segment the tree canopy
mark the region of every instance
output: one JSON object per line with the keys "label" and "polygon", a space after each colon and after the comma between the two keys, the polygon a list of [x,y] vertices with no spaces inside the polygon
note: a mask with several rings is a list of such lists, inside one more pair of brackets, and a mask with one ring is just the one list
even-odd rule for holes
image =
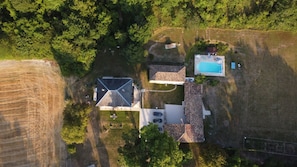
{"label": "tree canopy", "polygon": [[201,167],[223,167],[227,165],[227,160],[226,162],[227,156],[227,155],[225,151],[223,149],[216,145],[208,143],[200,145],[199,150],[200,148],[199,161],[198,159],[199,165]]}
{"label": "tree canopy", "polygon": [[1,0],[0,5],[0,46],[9,50],[10,57],[15,58],[45,58],[56,59],[60,65],[64,75],[84,75],[90,70],[92,62],[97,54],[98,49],[114,47],[120,45],[124,50],[120,56],[124,56],[131,65],[144,61],[143,44],[147,42],[155,29],[162,26],[170,26],[189,27],[193,26],[202,28],[206,27],[261,29],[285,30],[296,31],[297,19],[297,0],[223,0],[219,1],[215,0],[116,0],[109,1],[103,0],[44,0],[40,1],[24,0]]}
{"label": "tree canopy", "polygon": [[63,127],[61,133],[62,138],[68,146],[68,151],[71,153],[75,153],[75,149],[74,145],[83,143],[85,139],[86,128],[88,122],[89,114],[91,110],[86,104],[78,104],[68,103],[65,108],[64,111],[64,120]]}
{"label": "tree canopy", "polygon": [[170,136],[166,133],[160,133],[156,125],[151,123],[147,126],[144,126],[140,131],[133,129],[128,133],[123,133],[123,138],[125,142],[124,146],[119,148],[118,151],[121,157],[120,163],[124,166],[139,166],[143,167],[150,166],[170,167],[183,166],[181,165],[192,157],[190,152],[184,153],[179,147],[179,143],[177,142]]}

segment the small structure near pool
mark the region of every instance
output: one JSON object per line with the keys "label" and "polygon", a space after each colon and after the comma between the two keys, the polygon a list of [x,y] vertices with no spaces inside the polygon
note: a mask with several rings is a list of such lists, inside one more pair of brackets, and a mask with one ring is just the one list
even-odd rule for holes
{"label": "small structure near pool", "polygon": [[209,54],[210,55],[195,55],[194,60],[195,60],[194,67],[194,74],[196,75],[215,76],[225,76],[225,57],[223,56],[213,56]]}

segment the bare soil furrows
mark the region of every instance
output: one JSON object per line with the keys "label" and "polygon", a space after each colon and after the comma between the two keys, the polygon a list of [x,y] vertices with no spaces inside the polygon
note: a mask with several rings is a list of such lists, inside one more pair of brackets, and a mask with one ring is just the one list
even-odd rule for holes
{"label": "bare soil furrows", "polygon": [[28,60],[24,61],[4,61],[0,62],[0,149],[0,166],[62,166],[62,159],[65,147],[62,142],[59,134],[62,126],[62,114],[64,106],[64,82],[61,76],[58,67],[52,62],[40,60]]}

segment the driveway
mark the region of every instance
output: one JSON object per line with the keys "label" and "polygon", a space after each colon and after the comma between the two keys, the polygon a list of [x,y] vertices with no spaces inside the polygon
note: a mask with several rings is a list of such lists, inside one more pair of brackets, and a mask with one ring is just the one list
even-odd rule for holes
{"label": "driveway", "polygon": [[[165,119],[164,121],[164,111],[165,113],[164,109],[141,109],[140,112],[139,127],[140,129],[144,126],[148,125],[151,121],[152,123],[154,119],[162,119],[162,123],[155,123],[159,126],[157,127],[163,127]],[[154,116],[153,113],[156,112],[162,113],[162,116]]]}

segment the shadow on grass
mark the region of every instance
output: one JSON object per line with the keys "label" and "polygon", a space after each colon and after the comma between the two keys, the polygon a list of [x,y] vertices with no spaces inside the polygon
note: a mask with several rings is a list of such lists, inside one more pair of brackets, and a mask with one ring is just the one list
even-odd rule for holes
{"label": "shadow on grass", "polygon": [[[180,55],[179,48],[179,43],[173,41],[168,37],[166,37],[166,41],[164,42],[158,42],[150,40],[145,47],[146,48],[147,48],[149,55],[147,59],[147,62],[150,64],[160,64],[164,63],[169,64],[183,64],[184,62],[184,56]],[[167,45],[168,44],[176,44],[170,49],[165,49],[165,45]]]}
{"label": "shadow on grass", "polygon": [[[43,160],[45,159],[38,159],[38,154],[43,153],[37,150],[33,153],[28,150],[34,149],[34,143],[32,143],[32,139],[31,138],[26,136],[30,136],[30,132],[26,130],[26,127],[18,122],[17,120],[13,121],[9,121],[5,120],[6,115],[4,115],[0,114],[1,129],[0,140],[0,145],[1,149],[0,152],[0,156],[1,166],[17,166],[21,165],[30,166],[47,166],[51,164],[45,160],[41,164],[39,160]],[[46,151],[50,151],[52,150],[48,150]],[[25,135],[23,134],[26,133]],[[45,158],[47,157],[42,157]],[[59,164],[54,164],[57,165]]]}
{"label": "shadow on grass", "polygon": [[[297,115],[296,113],[297,105],[296,101],[297,97],[297,91],[296,87],[297,83],[296,67],[289,66],[281,54],[276,55],[271,53],[265,43],[261,45],[255,41],[256,52],[251,47],[243,41],[239,41],[235,46],[237,50],[226,56],[226,71],[227,75],[225,80],[217,88],[206,88],[206,98],[215,118],[216,125],[213,130],[217,133],[207,137],[214,142],[219,144],[224,147],[242,148],[242,142],[244,136],[293,142],[297,140],[296,130],[297,122],[296,124]],[[240,69],[230,70],[230,61],[243,64]],[[296,61],[292,53],[291,61]],[[215,96],[210,93],[215,91]]]}
{"label": "shadow on grass", "polygon": [[[99,140],[98,141],[97,145],[96,145],[99,156],[100,161],[100,165],[103,166],[110,167],[109,159],[109,155],[106,147],[104,143],[100,137],[100,134],[98,134],[98,135],[95,140]],[[95,110],[92,112],[96,112],[94,113],[97,118],[99,118],[99,122],[97,119],[96,122],[98,124],[95,124],[99,127],[93,128],[93,131],[99,132],[97,133],[103,133],[104,128],[101,131],[101,127],[103,127],[100,120],[100,111]]]}
{"label": "shadow on grass", "polygon": [[100,161],[100,165],[103,167],[103,166],[110,167],[109,158],[107,150],[102,140],[99,137],[98,142],[97,148],[99,155]]}
{"label": "shadow on grass", "polygon": [[107,49],[102,51],[98,51],[97,55],[92,65],[92,70],[85,78],[93,81],[97,78],[104,76],[123,77],[130,77],[135,78],[135,76],[134,71],[135,71],[134,67],[126,63],[127,61],[125,57],[119,55],[119,54],[122,50],[121,49],[117,49],[112,52]]}
{"label": "shadow on grass", "polygon": [[134,115],[130,112],[125,112],[125,113],[129,118],[132,124],[134,129],[138,128],[137,127],[137,124],[135,120]]}
{"label": "shadow on grass", "polygon": [[61,53],[52,48],[53,49],[51,49],[54,55],[55,60],[57,61],[60,67],[61,71],[63,75],[63,76],[67,76],[74,75],[82,76],[87,73],[87,72],[84,67],[84,64],[81,62],[74,60],[75,59],[71,56],[67,54],[63,53]]}

